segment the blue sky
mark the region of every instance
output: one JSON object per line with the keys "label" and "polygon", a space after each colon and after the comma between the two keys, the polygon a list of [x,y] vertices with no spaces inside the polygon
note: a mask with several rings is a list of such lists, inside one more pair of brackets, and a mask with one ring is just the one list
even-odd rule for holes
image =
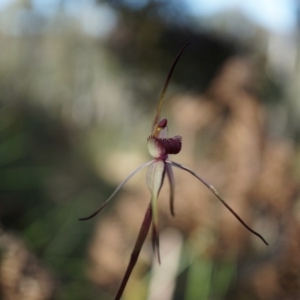
{"label": "blue sky", "polygon": [[[212,16],[215,14],[228,10],[237,9],[242,11],[245,15],[258,24],[263,26],[269,30],[283,33],[292,31],[296,26],[296,1],[298,0],[185,0],[191,14],[195,16]],[[59,0],[32,0],[32,2],[37,9],[46,13],[53,12],[57,7]],[[77,10],[84,5],[94,6],[95,0],[73,0],[71,1],[65,1],[65,2],[70,10]],[[0,0],[0,9],[4,8],[8,5],[17,1],[15,0]],[[127,0],[127,2],[139,3],[145,4],[148,0]],[[175,5],[178,0],[172,0]]]}
{"label": "blue sky", "polygon": [[201,15],[210,16],[223,11],[235,9],[239,9],[247,16],[256,23],[265,27],[270,30],[280,32],[288,32],[292,30],[296,27],[296,13],[297,9],[296,4],[296,0],[185,0],[190,9],[190,13],[194,15]]}

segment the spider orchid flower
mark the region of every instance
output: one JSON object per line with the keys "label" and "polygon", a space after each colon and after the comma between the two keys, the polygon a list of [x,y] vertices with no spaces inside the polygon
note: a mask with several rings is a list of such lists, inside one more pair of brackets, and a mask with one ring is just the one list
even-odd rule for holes
{"label": "spider orchid flower", "polygon": [[187,43],[181,50],[177,56],[170,70],[164,87],[159,102],[154,120],[152,133],[148,138],[148,150],[153,159],[140,166],[135,170],[122,182],[119,185],[108,199],[94,213],[87,217],[78,220],[87,220],[92,218],[99,213],[124,185],[137,173],[145,167],[149,167],[146,180],[151,194],[151,200],[146,212],[128,265],[115,299],[116,300],[120,299],[122,295],[139,255],[152,223],[152,244],[154,252],[157,256],[160,264],[158,225],[157,203],[158,197],[166,175],[170,184],[170,212],[175,217],[174,208],[174,194],[175,184],[173,171],[172,167],[178,168],[191,174],[206,186],[237,219],[245,228],[258,237],[267,245],[267,241],[258,233],[249,227],[233,209],[224,201],[215,188],[199,176],[192,170],[169,159],[169,155],[177,154],[181,151],[182,143],[182,136],[176,136],[172,138],[168,138],[167,119],[162,119],[158,121],[163,100],[173,71],[183,51],[191,43]]}

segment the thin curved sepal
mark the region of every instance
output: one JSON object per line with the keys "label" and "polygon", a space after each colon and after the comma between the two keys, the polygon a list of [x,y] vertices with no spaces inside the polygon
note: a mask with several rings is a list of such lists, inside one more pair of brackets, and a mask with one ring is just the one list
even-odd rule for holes
{"label": "thin curved sepal", "polygon": [[172,216],[175,216],[174,208],[174,204],[175,186],[175,181],[173,172],[172,168],[170,164],[166,163],[165,166],[167,176],[168,176],[170,188],[170,211]]}
{"label": "thin curved sepal", "polygon": [[154,129],[159,120],[160,116],[160,113],[163,101],[164,100],[167,89],[172,75],[176,65],[183,52],[188,45],[192,43],[190,42],[189,42],[185,44],[179,52],[173,63],[169,72],[163,89],[161,94],[159,102],[157,108],[153,123],[153,129]]}
{"label": "thin curved sepal", "polygon": [[149,204],[145,214],[144,219],[139,232],[134,248],[131,254],[130,260],[128,265],[126,271],[119,288],[116,297],[115,295],[115,300],[119,300],[121,298],[127,283],[129,279],[133,269],[136,264],[138,258],[142,247],[148,234],[149,230],[152,220],[152,211],[151,204]]}
{"label": "thin curved sepal", "polygon": [[172,161],[166,161],[166,163],[168,163],[178,168],[188,172],[191,174],[203,183],[222,203],[236,218],[245,228],[253,234],[260,238],[266,245],[269,245],[265,239],[258,233],[249,227],[241,218],[221,197],[218,192],[213,186],[208,183],[203,179],[197,175],[194,171],[184,166]]}
{"label": "thin curved sepal", "polygon": [[88,220],[92,218],[98,214],[108,203],[116,194],[132,177],[142,169],[150,165],[156,161],[154,160],[152,160],[140,166],[136,169],[123,181],[119,184],[119,185],[111,195],[100,207],[100,208],[95,211],[95,212],[88,216],[83,218],[79,218],[80,221],[83,221]]}

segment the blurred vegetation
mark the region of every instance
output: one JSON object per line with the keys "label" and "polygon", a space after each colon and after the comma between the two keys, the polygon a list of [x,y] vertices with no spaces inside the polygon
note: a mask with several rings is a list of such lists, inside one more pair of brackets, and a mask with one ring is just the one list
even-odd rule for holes
{"label": "blurred vegetation", "polygon": [[[217,187],[235,210],[271,243],[267,249],[241,227],[232,216],[197,183],[185,174],[176,173],[176,218],[169,217],[167,200],[168,187],[162,190],[160,202],[160,223],[163,260],[159,269],[152,260],[151,247],[147,241],[124,295],[124,299],[187,299],[296,299],[300,297],[299,224],[299,126],[300,107],[298,102],[299,58],[299,40],[286,44],[284,38],[268,32],[235,13],[203,19],[189,16],[184,3],[175,6],[168,1],[109,1],[87,2],[57,1],[57,6],[38,5],[38,1],[14,1],[0,12],[0,215],[1,227],[0,248],[0,299],[112,299],[124,272],[149,198],[143,173],[128,183],[109,207],[93,220],[79,223],[78,218],[88,215],[104,201],[128,173],[148,158],[145,144],[158,98],[169,68],[178,51],[185,42],[192,41],[176,68],[163,110],[170,121],[170,135],[182,134],[183,150],[174,160],[191,167]],[[271,45],[278,45],[278,50],[270,49]]]}

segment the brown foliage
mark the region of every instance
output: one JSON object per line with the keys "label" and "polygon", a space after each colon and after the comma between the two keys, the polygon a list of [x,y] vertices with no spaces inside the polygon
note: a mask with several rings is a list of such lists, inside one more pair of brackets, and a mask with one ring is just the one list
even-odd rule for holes
{"label": "brown foliage", "polygon": [[48,271],[43,267],[39,261],[27,248],[24,243],[20,238],[13,234],[5,232],[1,235],[0,240],[1,261],[0,268],[0,279],[1,299],[6,300],[45,300],[50,299],[53,295],[55,286],[53,279]]}

